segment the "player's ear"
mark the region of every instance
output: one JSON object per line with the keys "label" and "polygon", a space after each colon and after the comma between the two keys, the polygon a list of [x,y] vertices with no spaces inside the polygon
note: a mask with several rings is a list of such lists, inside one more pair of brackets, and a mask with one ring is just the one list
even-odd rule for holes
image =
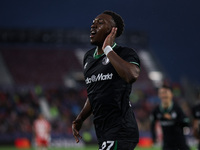
{"label": "player's ear", "polygon": [[112,30],[113,26],[113,25],[110,24],[107,29],[107,34],[110,34]]}
{"label": "player's ear", "polygon": [[107,30],[107,34],[110,34],[112,30],[112,27],[108,27]]}

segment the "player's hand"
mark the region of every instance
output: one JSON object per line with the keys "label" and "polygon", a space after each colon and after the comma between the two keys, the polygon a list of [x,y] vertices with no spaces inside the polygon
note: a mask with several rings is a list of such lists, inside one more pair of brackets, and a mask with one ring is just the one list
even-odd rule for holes
{"label": "player's hand", "polygon": [[170,120],[172,119],[171,115],[169,113],[165,113],[167,114],[164,114],[164,118]]}
{"label": "player's hand", "polygon": [[104,50],[106,46],[110,45],[111,47],[113,45],[116,37],[117,29],[116,27],[113,27],[110,33],[106,38],[104,41],[102,48]]}
{"label": "player's hand", "polygon": [[83,122],[80,120],[76,120],[72,122],[72,129],[73,135],[76,141],[77,144],[81,138],[82,140],[82,138],[79,133],[80,128],[81,130],[82,124]]}

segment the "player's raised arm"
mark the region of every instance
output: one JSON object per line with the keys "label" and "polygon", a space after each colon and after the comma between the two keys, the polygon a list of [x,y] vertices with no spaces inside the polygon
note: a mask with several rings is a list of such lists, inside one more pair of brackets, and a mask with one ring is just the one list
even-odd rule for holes
{"label": "player's raised arm", "polygon": [[73,136],[74,136],[77,143],[78,143],[81,138],[82,138],[79,133],[79,129],[80,130],[85,119],[86,119],[91,115],[92,111],[88,97],[83,108],[77,117],[73,122],[72,124],[72,128]]}
{"label": "player's raised arm", "polygon": [[132,83],[136,81],[139,76],[140,70],[139,66],[135,64],[130,63],[124,60],[120,57],[112,50],[111,45],[113,45],[116,36],[117,28],[115,27],[113,27],[111,33],[107,36],[105,40],[102,48],[105,54],[106,54],[110,61],[113,66],[121,78],[122,78],[128,83]]}

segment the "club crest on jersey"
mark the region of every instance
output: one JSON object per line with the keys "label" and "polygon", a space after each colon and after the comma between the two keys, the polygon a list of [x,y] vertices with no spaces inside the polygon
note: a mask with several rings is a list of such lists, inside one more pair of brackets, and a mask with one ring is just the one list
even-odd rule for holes
{"label": "club crest on jersey", "polygon": [[174,120],[177,116],[177,113],[176,112],[172,112],[172,114],[171,115]]}
{"label": "club crest on jersey", "polygon": [[102,64],[105,65],[106,65],[110,62],[108,58],[106,57],[105,56],[102,60]]}

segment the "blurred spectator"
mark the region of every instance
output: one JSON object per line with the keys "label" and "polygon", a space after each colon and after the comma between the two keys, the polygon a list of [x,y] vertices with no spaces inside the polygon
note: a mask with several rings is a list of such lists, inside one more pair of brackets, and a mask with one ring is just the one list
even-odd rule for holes
{"label": "blurred spectator", "polygon": [[35,139],[35,143],[38,150],[46,150],[49,145],[50,141],[51,133],[50,134],[51,129],[51,125],[45,118],[41,113],[35,121],[34,120],[33,129]]}
{"label": "blurred spectator", "polygon": [[[32,131],[32,124],[39,114],[40,108],[40,96],[43,95],[49,105],[51,117],[54,119],[50,121],[52,127],[52,131],[51,129],[52,136],[63,136],[72,137],[71,127],[71,123],[74,119],[80,109],[84,104],[87,95],[86,90],[84,86],[80,88],[75,89],[71,89],[67,87],[45,87],[37,85],[36,87],[31,87],[25,88],[18,86],[18,88],[12,89],[0,89],[0,135],[20,136],[24,136],[31,139]],[[157,95],[156,90],[152,87],[145,88],[141,88],[133,87],[133,94],[130,95],[130,99],[138,122],[138,126],[140,131],[140,136],[150,136],[150,120],[149,122],[150,112],[161,102]],[[184,104],[183,111],[186,112],[188,111],[188,105],[184,99],[184,94],[182,89],[180,85],[176,84],[172,88],[173,91],[178,91],[174,97],[175,101],[181,105]],[[83,127],[83,131],[89,131],[92,135],[94,141],[96,140],[94,128],[92,124],[92,116]]]}

